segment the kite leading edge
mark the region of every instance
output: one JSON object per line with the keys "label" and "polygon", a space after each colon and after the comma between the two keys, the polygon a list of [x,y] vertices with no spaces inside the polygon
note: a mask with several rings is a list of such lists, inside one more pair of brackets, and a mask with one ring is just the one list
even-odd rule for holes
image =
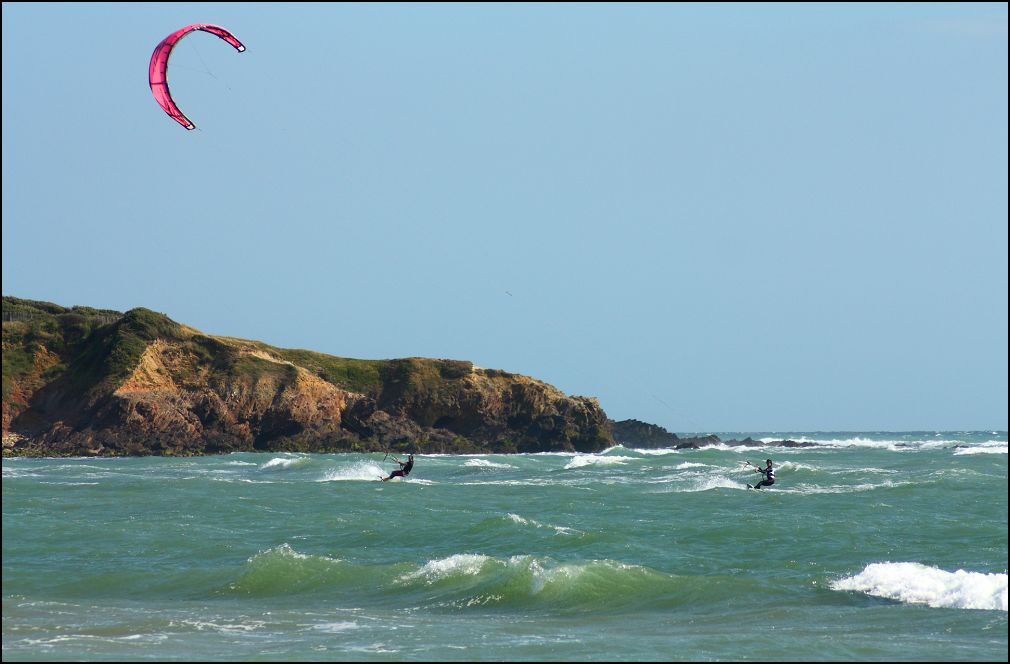
{"label": "kite leading edge", "polygon": [[195,125],[185,116],[174,102],[168,87],[167,74],[168,60],[175,45],[184,37],[194,31],[204,31],[217,36],[230,44],[240,52],[246,51],[244,45],[227,30],[219,26],[211,24],[192,24],[173,32],[160,42],[152,55],[149,68],[149,83],[155,99],[165,112],[177,122],[189,130],[195,129]]}

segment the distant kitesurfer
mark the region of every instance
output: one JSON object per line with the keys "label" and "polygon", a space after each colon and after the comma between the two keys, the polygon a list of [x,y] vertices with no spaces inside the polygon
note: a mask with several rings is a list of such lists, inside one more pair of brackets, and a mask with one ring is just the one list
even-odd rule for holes
{"label": "distant kitesurfer", "polygon": [[411,472],[414,461],[414,454],[409,454],[406,462],[400,460],[395,457],[392,458],[402,467],[400,469],[392,472],[388,477],[382,478],[382,481],[387,481],[395,477],[406,477]]}
{"label": "distant kitesurfer", "polygon": [[748,487],[758,489],[767,486],[772,486],[775,482],[773,464],[771,459],[767,459],[765,468],[761,468],[755,465],[753,469],[756,472],[762,473],[765,477],[764,479],[752,487],[748,483]]}

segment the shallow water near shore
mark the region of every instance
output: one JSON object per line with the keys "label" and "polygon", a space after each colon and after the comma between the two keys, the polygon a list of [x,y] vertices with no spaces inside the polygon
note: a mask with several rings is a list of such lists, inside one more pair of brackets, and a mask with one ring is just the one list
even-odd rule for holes
{"label": "shallow water near shore", "polygon": [[[407,480],[377,481],[397,465],[380,454],[235,454],[202,458],[3,459],[3,660],[758,660],[1004,660],[1007,652],[1007,432],[830,433],[719,433],[720,437],[807,440],[816,447],[746,449],[719,445],[697,450],[637,450],[618,446],[599,454],[419,456]],[[766,491],[747,490],[757,476],[742,463],[775,459],[777,483]]]}

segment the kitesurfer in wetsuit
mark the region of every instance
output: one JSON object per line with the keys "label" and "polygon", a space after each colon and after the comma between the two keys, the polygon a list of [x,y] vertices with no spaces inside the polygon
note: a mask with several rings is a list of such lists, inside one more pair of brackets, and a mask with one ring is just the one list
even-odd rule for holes
{"label": "kitesurfer in wetsuit", "polygon": [[414,461],[414,457],[413,454],[409,454],[406,462],[401,461],[395,457],[392,458],[402,467],[400,469],[392,472],[388,477],[382,478],[382,481],[387,481],[395,477],[406,477],[411,472]]}
{"label": "kitesurfer in wetsuit", "polygon": [[766,459],[766,468],[763,469],[757,466],[754,467],[754,471],[764,474],[766,478],[757,483],[753,488],[760,489],[765,486],[772,486],[775,482],[774,470],[771,459]]}

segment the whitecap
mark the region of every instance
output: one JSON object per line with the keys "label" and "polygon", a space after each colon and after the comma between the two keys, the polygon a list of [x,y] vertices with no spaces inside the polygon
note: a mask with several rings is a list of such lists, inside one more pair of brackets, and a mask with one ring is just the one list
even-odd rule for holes
{"label": "whitecap", "polygon": [[6,466],[2,467],[2,477],[5,479],[9,479],[25,477],[40,477],[43,475],[25,470]]}
{"label": "whitecap", "polygon": [[792,471],[795,470],[820,471],[821,469],[815,466],[787,460],[777,464],[777,471],[786,470]]}
{"label": "whitecap", "polygon": [[576,455],[563,468],[569,470],[594,465],[599,466],[622,465],[626,462],[634,459],[633,457],[619,456],[581,455]]}
{"label": "whitecap", "polygon": [[709,464],[690,462],[685,462],[673,467],[677,470],[682,470],[694,468],[711,467]]}
{"label": "whitecap", "polygon": [[958,448],[954,451],[954,455],[1000,454],[1008,454],[1008,447],[1006,441],[990,441],[979,446]]}
{"label": "whitecap", "polygon": [[914,562],[885,562],[868,564],[860,574],[831,582],[830,586],[833,590],[862,592],[869,595],[891,599],[910,604],[924,604],[936,608],[978,609],[1008,611],[1008,589],[1006,572],[990,574],[960,570],[951,572]]}
{"label": "whitecap", "polygon": [[890,481],[886,481],[881,483],[868,483],[853,485],[833,485],[823,486],[807,484],[798,484],[793,487],[780,487],[776,486],[774,490],[781,493],[816,494],[832,494],[849,493],[870,491],[883,488],[892,488],[911,484],[914,482],[906,481],[894,482]]}
{"label": "whitecap", "polygon": [[681,454],[680,450],[669,448],[652,449],[632,448],[634,452],[645,455],[660,455]]}
{"label": "whitecap", "polygon": [[581,534],[581,532],[571,528],[562,526],[553,526],[549,524],[544,524],[532,519],[527,519],[519,515],[512,513],[508,513],[507,518],[517,524],[525,526],[531,526],[539,529],[542,528],[553,529],[557,535],[566,535]]}
{"label": "whitecap", "polygon": [[82,486],[99,485],[99,482],[83,482],[61,481],[40,481],[39,484],[57,485],[72,486]]}
{"label": "whitecap", "polygon": [[700,477],[683,486],[674,487],[674,492],[699,492],[722,488],[731,489],[746,489],[746,487],[738,481],[719,475],[707,475],[709,476]]}
{"label": "whitecap", "polygon": [[286,468],[305,463],[309,461],[309,457],[278,457],[272,459],[262,466],[260,470],[265,470],[273,468]]}
{"label": "whitecap", "polygon": [[[899,452],[944,448],[959,444],[963,444],[964,440],[950,439],[916,440],[884,439],[875,439],[862,436],[854,436],[850,438],[819,438],[806,436],[790,437],[795,442],[812,444],[817,447],[805,449],[844,448],[858,448],[881,449]],[[764,443],[769,444],[782,439],[773,437],[763,437],[758,440]]]}
{"label": "whitecap", "polygon": [[251,632],[261,628],[267,623],[263,621],[254,620],[247,623],[217,623],[211,620],[198,620],[182,619],[178,624],[186,625],[194,628],[198,631],[202,631],[209,630],[227,634],[235,634]]}
{"label": "whitecap", "polygon": [[343,466],[331,469],[325,472],[322,478],[315,480],[319,482],[340,481],[376,481],[388,475],[378,464],[366,461],[360,461],[347,466]]}
{"label": "whitecap", "polygon": [[263,465],[263,467],[259,470],[266,470],[269,468],[289,468],[304,459],[301,457],[276,457]]}
{"label": "whitecap", "polygon": [[423,578],[430,584],[447,577],[460,574],[471,576],[475,576],[480,573],[485,563],[492,559],[488,556],[481,554],[455,554],[445,558],[430,560],[421,567],[400,577],[400,581],[407,581],[419,578]]}
{"label": "whitecap", "polygon": [[358,623],[351,621],[340,621],[336,622],[331,622],[316,624],[312,626],[312,629],[328,633],[338,633],[359,628]]}
{"label": "whitecap", "polygon": [[470,459],[463,464],[464,467],[486,468],[509,469],[513,469],[517,467],[510,464],[493,462],[485,459]]}

